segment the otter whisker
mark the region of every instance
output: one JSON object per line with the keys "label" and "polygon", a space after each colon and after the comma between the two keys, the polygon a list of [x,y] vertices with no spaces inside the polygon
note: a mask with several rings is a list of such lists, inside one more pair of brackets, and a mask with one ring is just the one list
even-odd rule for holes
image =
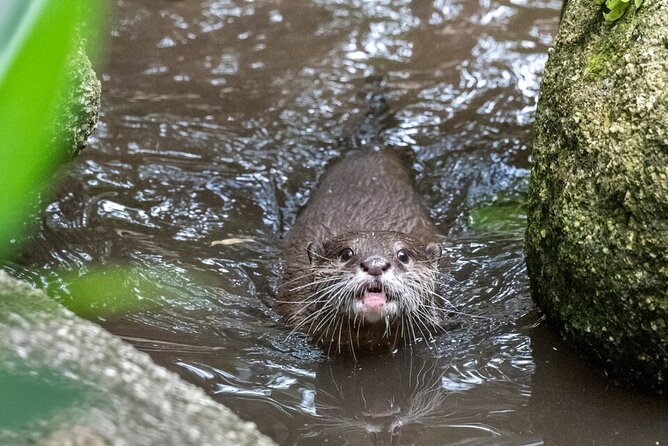
{"label": "otter whisker", "polygon": [[321,319],[315,327],[312,326],[309,332],[313,334],[322,333],[324,328],[324,333],[328,333],[330,328],[338,318],[338,312],[335,307],[331,307],[325,317],[322,317]]}
{"label": "otter whisker", "polygon": [[310,276],[323,275],[323,274],[328,275],[338,271],[339,272],[344,272],[339,268],[317,266],[309,269],[309,271],[304,274],[292,277],[292,278],[283,282],[278,286],[279,290],[287,285],[292,284]]}
{"label": "otter whisker", "polygon": [[326,314],[323,316],[322,314],[314,313],[305,318],[294,326],[289,335],[290,336],[295,332],[299,330],[304,326],[308,325],[310,327],[306,330],[309,334],[312,332],[311,328],[314,322],[321,318],[326,321],[330,316]]}
{"label": "otter whisker", "polygon": [[[334,306],[330,305],[331,301],[335,300],[340,292],[341,285],[334,287],[328,287],[328,292],[324,295],[331,293],[331,296],[327,299],[316,301],[316,303],[320,302],[323,306],[310,314],[299,323],[295,328],[299,328],[304,325],[308,322],[311,322],[324,314],[331,313],[336,314],[336,309]],[[304,306],[298,313],[310,307],[308,306]],[[326,321],[327,317],[322,320]],[[310,325],[312,326],[312,322]]]}
{"label": "otter whisker", "polygon": [[338,342],[337,346],[338,350],[337,353],[341,354],[341,337],[343,329],[343,322],[344,322],[343,318],[340,318],[339,329]]}
{"label": "otter whisker", "polygon": [[484,316],[480,315],[476,315],[459,311],[459,309],[447,299],[440,295],[434,292],[429,292],[439,298],[445,303],[450,306],[452,310],[448,309],[444,310],[450,313],[468,317],[489,320],[493,320],[493,317]]}
{"label": "otter whisker", "polygon": [[[330,340],[328,350],[328,354],[330,353],[332,345],[334,344],[334,340],[336,339],[336,333],[338,328],[339,334],[339,344],[338,344],[340,347],[340,331],[342,322],[342,318],[341,318],[337,316],[337,317],[332,318],[332,319],[328,325],[326,332],[327,334],[329,331],[330,324],[333,328],[333,332],[332,337]],[[331,325],[333,323],[337,321],[340,323]],[[319,338],[317,343],[320,343],[321,338]],[[339,351],[340,353],[340,348]]]}
{"label": "otter whisker", "polygon": [[[316,312],[312,313],[309,317],[310,322],[308,332],[314,334],[319,332],[329,322],[333,321],[336,317],[338,312],[336,306],[328,305],[330,306],[325,306]],[[314,328],[313,325],[317,322]]]}
{"label": "otter whisker", "polygon": [[[361,324],[357,324],[356,340],[358,347],[360,344],[360,329],[362,324],[360,323]],[[357,315],[356,316],[357,318]]]}
{"label": "otter whisker", "polygon": [[336,307],[332,307],[326,317],[321,320],[310,332],[313,334],[321,333],[317,341],[318,344],[322,339],[322,337],[326,335],[331,327],[336,325],[335,322],[340,318],[339,313]]}
{"label": "otter whisker", "polygon": [[[422,336],[423,340],[427,341],[432,337],[427,335],[423,329],[424,328],[428,334],[429,330],[422,320],[419,318],[415,318],[416,324],[416,325]],[[430,344],[428,346],[431,348]]]}
{"label": "otter whisker", "polygon": [[463,283],[464,282],[454,277],[451,273],[443,271],[435,271],[435,274],[439,276],[443,277],[451,281],[459,283]]}
{"label": "otter whisker", "polygon": [[411,334],[411,339],[416,339],[417,337],[415,333],[415,329],[414,329],[412,317],[408,314],[407,315],[407,324]]}
{"label": "otter whisker", "polygon": [[[300,310],[296,311],[292,317],[294,320],[296,316],[300,316],[302,313],[306,313],[318,304],[321,304],[320,308],[311,313],[307,313],[309,318],[313,313],[317,313],[319,312],[328,306],[326,300],[317,300],[303,306]],[[304,302],[301,303],[304,304]]]}
{"label": "otter whisker", "polygon": [[358,360],[357,359],[355,352],[355,348],[354,350],[353,345],[352,333],[350,324],[350,320],[348,317],[347,321],[348,331],[349,340],[350,342],[349,347],[352,353],[354,361]]}
{"label": "otter whisker", "polygon": [[328,305],[324,305],[319,309],[309,314],[303,321],[308,321],[309,326],[308,330],[309,332],[318,331],[313,329],[313,324],[320,319],[322,320],[320,322],[326,321],[327,318],[335,316],[336,312],[335,306]]}
{"label": "otter whisker", "polygon": [[401,337],[402,337],[404,341],[404,345],[406,345],[407,340],[404,334],[405,320],[404,322],[405,316],[405,315],[402,311],[401,316],[400,322],[401,328]]}
{"label": "otter whisker", "polygon": [[287,285],[289,285],[298,281],[306,277],[314,275],[314,272],[309,270],[307,273],[296,276],[291,278],[291,279],[281,282],[278,286],[279,289],[283,288]]}
{"label": "otter whisker", "polygon": [[[293,283],[303,281],[302,279],[312,276],[316,278],[320,277],[325,279],[335,273],[344,273],[345,271],[339,268],[323,267],[317,267],[310,269],[307,273],[292,277],[288,280],[284,281],[280,284],[279,283],[278,289],[280,290]],[[292,288],[287,291],[294,291]],[[309,286],[307,282],[306,287]]]}
{"label": "otter whisker", "polygon": [[[321,273],[315,274],[311,274],[315,276],[315,280],[301,285],[300,286],[291,288],[289,291],[292,292],[307,288],[327,282],[332,281],[332,276],[334,272],[339,272],[335,270],[336,271],[328,271],[329,275],[330,276],[318,277],[323,275]],[[303,276],[306,277],[308,276]]]}
{"label": "otter whisker", "polygon": [[[322,297],[327,295],[334,291],[339,287],[340,287],[340,283],[336,282],[332,282],[331,284],[326,287],[322,288],[314,293],[306,297],[302,303],[306,302],[308,303],[315,304],[325,302],[328,300],[326,299],[322,300]],[[303,309],[298,310],[302,311]]]}

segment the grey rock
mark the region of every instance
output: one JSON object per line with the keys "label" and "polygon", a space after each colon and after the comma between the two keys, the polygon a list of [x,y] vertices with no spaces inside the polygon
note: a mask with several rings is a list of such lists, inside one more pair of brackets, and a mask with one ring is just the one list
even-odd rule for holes
{"label": "grey rock", "polygon": [[201,389],[182,380],[175,374],[154,364],[149,357],[92,323],[79,318],[40,291],[11,277],[0,269],[0,381],[8,376],[41,381],[41,385],[56,388],[60,399],[56,404],[62,406],[9,427],[0,420],[0,445],[91,445],[161,445],[273,445],[272,441],[258,432],[252,423],[242,421],[228,409],[209,398]]}
{"label": "grey rock", "polygon": [[637,10],[632,6],[618,22],[611,24],[603,20],[600,6],[591,0],[568,0],[544,73],[536,119],[526,239],[526,255],[533,297],[545,314],[599,367],[617,381],[661,392],[668,388],[668,28],[668,9],[663,1],[648,0]]}

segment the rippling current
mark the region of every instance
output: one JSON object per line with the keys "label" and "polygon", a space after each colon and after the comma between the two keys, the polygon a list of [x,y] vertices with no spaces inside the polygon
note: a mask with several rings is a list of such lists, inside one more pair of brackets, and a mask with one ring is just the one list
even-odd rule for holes
{"label": "rippling current", "polygon": [[[102,70],[103,106],[101,120],[87,150],[59,173],[59,180],[19,258],[8,268],[148,354],[157,362],[199,386],[283,445],[416,445],[651,444],[668,440],[667,401],[622,390],[591,370],[544,325],[531,301],[523,255],[524,203],[528,180],[532,122],[541,74],[558,20],[562,0],[258,0],[118,0],[106,64]],[[448,315],[448,333],[388,356],[352,360],[327,357],[301,335],[292,333],[270,309],[279,275],[279,243],[329,162],[346,150],[342,143],[366,112],[360,96],[367,76],[383,76],[394,121],[381,131],[382,140],[411,154],[418,187],[442,232],[448,236],[442,268],[447,275],[446,297],[458,309]],[[76,295],[88,282],[99,299],[76,305]]]}

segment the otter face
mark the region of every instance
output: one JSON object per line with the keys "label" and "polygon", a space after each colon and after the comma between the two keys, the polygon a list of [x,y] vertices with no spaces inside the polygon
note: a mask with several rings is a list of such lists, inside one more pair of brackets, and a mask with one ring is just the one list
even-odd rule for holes
{"label": "otter face", "polygon": [[312,302],[309,330],[313,335],[333,328],[347,320],[349,328],[372,327],[382,327],[378,332],[387,337],[394,335],[392,329],[402,329],[404,339],[439,323],[440,303],[435,289],[438,261],[441,255],[441,246],[436,243],[423,244],[406,234],[394,232],[361,232],[348,234],[330,239],[321,244],[316,242],[309,244],[307,251],[312,269],[313,280],[309,283],[310,293],[307,300]]}

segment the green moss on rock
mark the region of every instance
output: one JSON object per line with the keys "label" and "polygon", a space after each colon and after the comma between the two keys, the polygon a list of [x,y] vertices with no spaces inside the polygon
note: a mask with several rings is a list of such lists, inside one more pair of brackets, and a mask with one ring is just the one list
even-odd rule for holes
{"label": "green moss on rock", "polygon": [[73,157],[83,149],[98,120],[99,116],[101,97],[101,85],[84,50],[85,42],[82,42],[70,59],[68,66],[68,77],[71,83],[63,99],[63,106],[57,122],[57,129],[64,148],[69,156]]}
{"label": "green moss on rock", "polygon": [[668,27],[668,9],[650,1],[633,14],[627,14],[613,25],[601,19],[599,8],[589,0],[569,0],[545,70],[536,120],[526,239],[527,262],[534,299],[550,319],[555,323],[609,374],[620,381],[660,391],[668,387],[668,178]]}

